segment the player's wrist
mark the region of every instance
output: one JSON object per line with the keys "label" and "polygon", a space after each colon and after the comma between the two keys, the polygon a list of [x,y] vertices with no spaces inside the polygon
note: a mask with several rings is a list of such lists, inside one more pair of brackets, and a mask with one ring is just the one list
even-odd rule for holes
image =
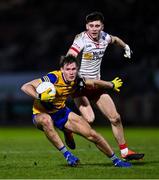
{"label": "player's wrist", "polygon": [[125,43],[124,49],[127,50],[129,49],[129,46],[126,44]]}
{"label": "player's wrist", "polygon": [[112,88],[113,90],[115,87],[114,81],[113,83],[111,80]]}

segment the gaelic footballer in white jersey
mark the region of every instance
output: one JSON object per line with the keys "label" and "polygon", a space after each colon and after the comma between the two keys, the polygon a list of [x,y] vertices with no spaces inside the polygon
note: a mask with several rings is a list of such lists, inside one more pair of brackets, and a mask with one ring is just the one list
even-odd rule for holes
{"label": "gaelic footballer in white jersey", "polygon": [[[117,45],[125,50],[124,57],[130,59],[131,57],[131,50],[129,46],[122,40],[119,37],[107,34],[108,33],[103,32],[104,26],[104,15],[100,12],[92,12],[86,16],[86,32],[83,32],[75,37],[73,44],[67,53],[77,57],[80,52],[82,52],[82,55],[80,71],[81,76],[85,78],[100,79],[100,69],[102,58],[107,47],[109,43]],[[74,99],[75,103],[81,114],[88,123],[92,123],[95,119],[95,115],[91,106],[89,100],[93,100],[97,107],[102,113],[106,119],[110,121],[112,128],[113,134],[118,144],[121,153],[121,157],[126,160],[138,160],[144,157],[144,153],[136,153],[128,148],[124,135],[122,123],[120,116],[116,109],[115,105],[112,100],[108,93],[99,91],[100,90],[95,87],[90,90],[85,88],[85,91],[82,96],[78,96]],[[75,144],[71,132],[67,136],[67,138],[65,134],[66,144],[71,148],[70,144]]]}
{"label": "gaelic footballer in white jersey", "polygon": [[79,74],[83,77],[91,79],[100,79],[100,70],[102,59],[104,55],[106,49],[108,45],[111,41],[111,36],[107,33],[103,31],[100,32],[99,38],[98,42],[93,40],[89,34],[85,31],[77,35],[76,36],[72,45],[70,49],[74,51],[78,54],[82,51],[81,68],[80,66]]}

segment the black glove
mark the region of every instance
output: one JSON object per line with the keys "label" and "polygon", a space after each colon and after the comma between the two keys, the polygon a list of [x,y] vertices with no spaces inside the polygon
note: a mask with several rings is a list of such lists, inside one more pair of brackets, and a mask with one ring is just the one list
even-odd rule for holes
{"label": "black glove", "polygon": [[75,90],[80,91],[86,87],[86,85],[84,79],[80,77],[78,77],[77,80],[77,85],[76,83],[77,89]]}

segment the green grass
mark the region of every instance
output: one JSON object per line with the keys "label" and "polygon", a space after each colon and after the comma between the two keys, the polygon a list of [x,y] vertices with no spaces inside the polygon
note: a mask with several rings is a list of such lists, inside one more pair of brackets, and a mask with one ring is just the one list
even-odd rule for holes
{"label": "green grass", "polygon": [[[41,131],[39,131],[35,128],[4,128],[0,127],[0,179],[46,179],[56,179],[60,178],[65,179],[94,179],[99,178],[103,179],[110,178],[108,179],[122,178],[126,179],[130,178],[145,179],[159,178],[159,128],[124,128],[126,129],[125,133],[128,140],[129,146],[133,149],[139,152],[144,152],[145,156],[144,160],[140,161],[133,161],[133,167],[128,169],[121,168],[117,168],[113,167],[111,161],[100,152],[96,148],[93,144],[78,136],[75,136],[77,147],[73,152],[80,158],[81,164],[77,167],[73,168],[67,166],[65,160],[61,154],[50,144]],[[119,155],[119,151],[114,139],[112,136],[112,133],[110,129],[102,128],[97,127],[97,131],[99,132],[105,137],[112,146],[116,153]],[[62,133],[61,135],[62,139],[63,137]]]}

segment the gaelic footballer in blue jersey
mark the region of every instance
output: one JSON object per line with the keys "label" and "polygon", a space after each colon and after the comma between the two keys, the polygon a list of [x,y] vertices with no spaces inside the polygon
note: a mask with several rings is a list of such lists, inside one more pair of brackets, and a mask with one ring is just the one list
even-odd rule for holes
{"label": "gaelic footballer in blue jersey", "polygon": [[[65,129],[71,131],[80,135],[84,137],[88,140],[94,143],[100,151],[101,151],[112,160],[113,164],[117,167],[130,167],[131,165],[130,163],[121,161],[114,153],[112,149],[105,139],[94,130],[90,126],[83,118],[75,113],[70,109],[66,105],[66,101],[69,95],[75,93],[78,88],[77,79],[78,67],[77,63],[76,58],[70,56],[66,56],[68,57],[64,57],[61,63],[61,67],[59,71],[53,71],[49,73],[45,76],[39,79],[36,79],[24,84],[21,89],[27,94],[35,99],[33,107],[33,121],[36,127],[44,131],[44,133],[49,140],[64,156],[69,166],[75,166],[79,163],[79,159],[75,156],[69,151],[68,151],[63,142],[59,136],[55,128],[56,127],[62,130]],[[86,81],[85,83],[86,85],[95,87],[98,86],[101,88],[107,88],[118,89],[118,91],[122,84],[121,79],[116,79],[111,82],[99,81]],[[40,81],[49,81],[53,83],[56,89],[56,96],[54,97],[50,96],[49,91],[47,90],[43,92],[39,95],[36,91],[37,86],[42,82]]]}

